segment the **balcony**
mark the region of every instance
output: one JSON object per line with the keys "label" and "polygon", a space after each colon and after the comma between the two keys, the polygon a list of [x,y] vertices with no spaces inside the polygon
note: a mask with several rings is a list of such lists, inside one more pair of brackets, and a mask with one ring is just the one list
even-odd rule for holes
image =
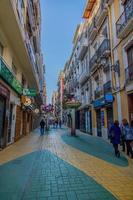
{"label": "balcony", "polygon": [[[23,28],[18,17],[18,14],[15,6],[15,1],[11,1],[1,0],[0,3],[0,24],[1,28],[3,31],[3,35],[7,36],[6,37],[5,40],[7,37],[9,42],[10,40],[10,46],[15,56],[20,63],[21,65],[21,69],[22,71],[25,75],[28,74],[28,83],[31,88],[33,87],[34,88],[38,90],[36,91],[39,91],[39,87],[38,82],[35,75],[33,71],[32,62],[31,64],[30,58],[28,54],[26,43],[25,33],[23,29],[23,33],[22,30]],[[5,19],[9,19],[11,20],[7,20],[5,24]],[[6,13],[5,11],[6,9]]]}
{"label": "balcony", "polygon": [[87,38],[83,37],[80,42],[80,46],[78,51],[78,55],[77,56],[79,60],[82,60],[83,59],[86,52],[88,48],[88,42]]}
{"label": "balcony", "polygon": [[133,82],[133,64],[130,65],[130,66],[125,69],[125,73],[126,85],[131,84],[129,83]]}
{"label": "balcony", "polygon": [[83,85],[87,80],[89,76],[89,72],[90,71],[86,70],[82,73],[81,74],[79,78],[79,81],[80,85]]}
{"label": "balcony", "polygon": [[105,73],[111,70],[111,68],[110,64],[107,64],[103,65],[104,74]]}
{"label": "balcony", "polygon": [[111,81],[106,82],[103,86],[104,90],[104,94],[110,93],[112,89],[111,85]]}
{"label": "balcony", "polygon": [[110,47],[110,40],[108,39],[104,39],[100,46],[99,47],[97,51],[98,60],[100,58],[108,57],[109,56],[111,52]]}
{"label": "balcony", "polygon": [[39,87],[39,82],[37,72],[36,63],[36,59],[35,54],[33,50],[33,47],[32,47],[27,31],[26,33],[25,42],[27,49],[30,60],[32,66],[32,70],[34,74],[34,76],[36,79],[38,85]]}
{"label": "balcony", "polygon": [[122,39],[126,37],[133,29],[133,0],[129,0],[131,1],[128,1],[127,5],[125,5],[125,7],[124,11],[116,23],[116,29],[118,38]]}
{"label": "balcony", "polygon": [[33,31],[33,33],[36,27],[36,23],[34,11],[34,3],[31,1],[29,1],[27,5],[28,10],[27,8],[29,19],[30,24]]}
{"label": "balcony", "polygon": [[4,58],[0,57],[0,76],[13,90],[19,94],[22,94],[23,89],[21,84],[16,78],[10,68],[3,59]]}
{"label": "balcony", "polygon": [[94,95],[95,100],[96,99],[100,98],[103,94],[103,91],[101,87],[99,87],[95,90]]}
{"label": "balcony", "polygon": [[97,28],[100,28],[103,22],[107,16],[108,12],[107,8],[108,4],[106,3],[101,3],[101,4],[96,16],[96,24]]}
{"label": "balcony", "polygon": [[97,31],[96,22],[95,18],[94,18],[89,28],[88,33],[89,37],[89,41],[92,43],[95,38],[97,34]]}
{"label": "balcony", "polygon": [[77,77],[74,77],[71,83],[71,84],[75,89],[78,83]]}
{"label": "balcony", "polygon": [[97,60],[97,51],[92,58],[91,58],[89,63],[90,69],[90,71],[93,71],[96,67],[98,65]]}

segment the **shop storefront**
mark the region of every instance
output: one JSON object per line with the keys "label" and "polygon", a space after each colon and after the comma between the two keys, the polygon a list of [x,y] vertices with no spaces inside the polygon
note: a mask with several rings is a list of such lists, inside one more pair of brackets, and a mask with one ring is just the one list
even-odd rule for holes
{"label": "shop storefront", "polygon": [[89,107],[87,107],[80,110],[80,130],[86,133],[91,134],[92,134],[92,124],[91,113],[91,109],[90,111]]}
{"label": "shop storefront", "polygon": [[97,133],[96,135],[100,137],[104,137],[106,140],[108,137],[108,131],[113,122],[113,104],[114,98],[112,94],[106,94],[104,97],[94,101],[93,104],[94,110],[95,108],[96,116],[96,127]]}
{"label": "shop storefront", "polygon": [[78,110],[76,110],[75,115],[75,121],[76,125],[75,123],[76,129],[80,129],[80,111]]}
{"label": "shop storefront", "polygon": [[1,82],[0,84],[0,148],[4,148],[6,146],[7,142],[8,126],[9,110],[9,104],[10,92]]}

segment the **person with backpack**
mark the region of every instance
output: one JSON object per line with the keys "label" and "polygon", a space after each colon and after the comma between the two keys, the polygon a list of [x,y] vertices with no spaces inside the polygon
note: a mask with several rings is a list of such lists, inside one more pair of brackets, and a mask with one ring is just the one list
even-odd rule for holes
{"label": "person with backpack", "polygon": [[124,131],[126,144],[127,149],[127,153],[128,157],[130,154],[132,159],[133,157],[133,152],[131,144],[133,140],[133,119],[130,124],[130,126],[126,127]]}
{"label": "person with backpack", "polygon": [[42,136],[44,134],[45,122],[43,118],[40,123],[40,130]]}
{"label": "person with backpack", "polygon": [[121,130],[119,126],[119,124],[118,120],[115,120],[113,125],[111,127],[109,131],[109,136],[111,140],[111,142],[113,145],[115,152],[115,156],[119,158],[120,157],[120,153],[118,147],[119,143],[120,145]]}

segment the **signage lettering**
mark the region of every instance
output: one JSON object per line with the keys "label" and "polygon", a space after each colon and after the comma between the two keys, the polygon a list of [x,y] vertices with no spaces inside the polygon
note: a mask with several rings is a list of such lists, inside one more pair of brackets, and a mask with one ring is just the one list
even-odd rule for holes
{"label": "signage lettering", "polygon": [[16,79],[12,73],[8,68],[2,59],[1,57],[0,59],[0,76],[5,80],[7,84],[10,84],[8,85],[12,87],[12,89],[14,89],[18,94],[22,94],[22,86],[18,80]]}

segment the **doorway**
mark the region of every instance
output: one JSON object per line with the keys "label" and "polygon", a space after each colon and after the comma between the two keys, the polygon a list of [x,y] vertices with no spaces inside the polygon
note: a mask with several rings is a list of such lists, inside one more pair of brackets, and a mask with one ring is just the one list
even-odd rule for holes
{"label": "doorway", "polygon": [[1,96],[0,97],[0,149],[3,145],[3,141],[2,140],[4,137],[4,129],[5,115],[6,100],[6,99]]}
{"label": "doorway", "polygon": [[112,107],[108,107],[107,110],[107,126],[109,130],[112,125],[113,123],[113,108]]}
{"label": "doorway", "polygon": [[13,111],[13,104],[10,104],[10,109],[9,118],[9,122],[8,135],[8,143],[12,142],[11,141],[12,127]]}
{"label": "doorway", "polygon": [[102,130],[101,117],[101,110],[100,109],[96,111],[97,123],[97,136],[102,137]]}

